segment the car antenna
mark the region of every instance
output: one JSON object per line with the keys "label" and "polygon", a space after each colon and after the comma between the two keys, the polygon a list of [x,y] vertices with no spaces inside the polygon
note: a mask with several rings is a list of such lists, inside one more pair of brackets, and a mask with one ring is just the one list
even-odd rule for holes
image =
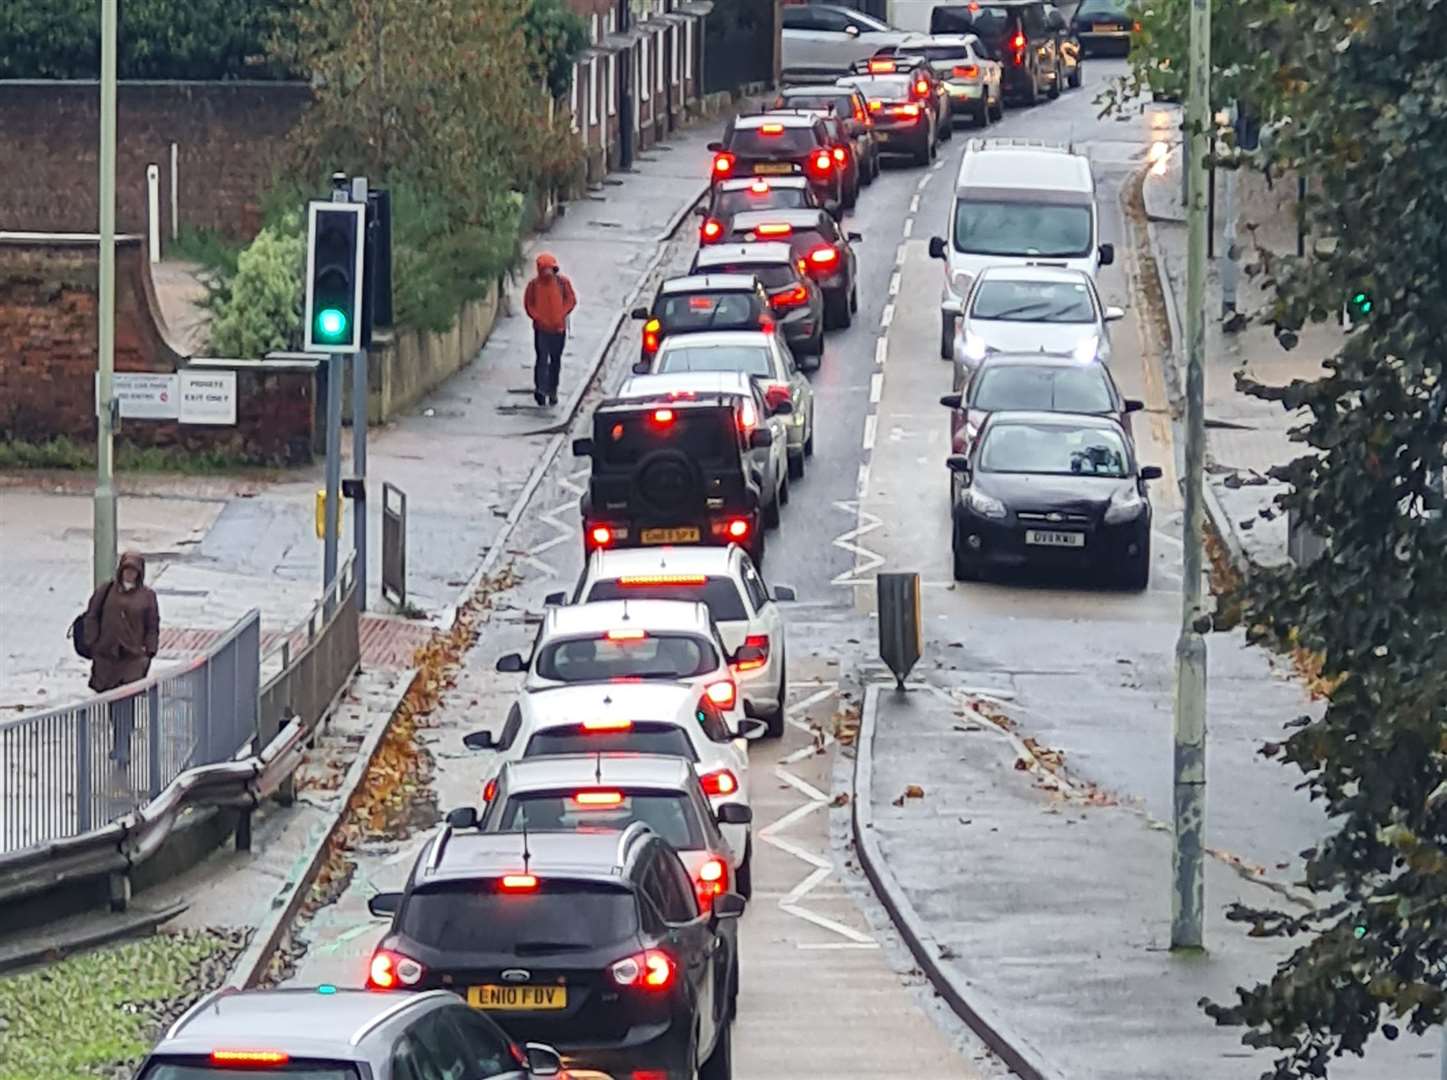
{"label": "car antenna", "polygon": [[526,814],[523,814],[520,821],[522,835],[523,849],[522,853],[523,857],[524,865],[523,869],[525,874],[530,872],[530,850],[528,837],[527,820]]}
{"label": "car antenna", "polygon": [[602,784],[601,767],[601,751],[599,751],[596,758],[595,777],[595,782],[600,785]]}
{"label": "car antenna", "polygon": [[625,597],[623,601],[623,606],[622,621],[629,621],[630,617],[628,609],[628,601]]}

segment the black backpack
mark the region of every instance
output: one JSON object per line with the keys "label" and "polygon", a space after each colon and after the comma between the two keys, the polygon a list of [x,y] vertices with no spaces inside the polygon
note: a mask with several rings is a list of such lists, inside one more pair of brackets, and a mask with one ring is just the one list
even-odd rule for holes
{"label": "black backpack", "polygon": [[[85,621],[90,607],[86,607],[73,621],[66,635],[72,640],[73,647],[78,656],[88,660],[93,659],[93,643],[86,640],[85,635]],[[112,583],[108,582],[99,606],[99,612],[103,615],[105,603],[108,599]]]}

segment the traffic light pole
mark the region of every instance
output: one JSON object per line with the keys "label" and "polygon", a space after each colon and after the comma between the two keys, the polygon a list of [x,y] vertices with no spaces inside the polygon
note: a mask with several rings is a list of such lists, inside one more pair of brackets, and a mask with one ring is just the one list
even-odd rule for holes
{"label": "traffic light pole", "polygon": [[[335,581],[337,573],[340,505],[341,412],[343,363],[342,354],[328,354],[327,359],[326,437],[323,588],[325,595]],[[325,607],[329,615],[332,607],[329,602]]]}
{"label": "traffic light pole", "polygon": [[368,406],[367,349],[363,348],[352,355],[352,403],[351,408],[353,443],[352,473],[356,483],[356,491],[353,497],[355,569],[357,583],[356,598],[359,611],[365,611],[367,600],[367,529],[368,523],[366,493]]}

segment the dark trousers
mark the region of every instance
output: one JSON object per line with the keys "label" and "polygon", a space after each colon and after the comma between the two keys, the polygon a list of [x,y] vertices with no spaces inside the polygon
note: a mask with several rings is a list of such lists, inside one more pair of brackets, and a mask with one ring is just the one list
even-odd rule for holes
{"label": "dark trousers", "polygon": [[535,393],[540,395],[557,396],[562,355],[566,339],[566,333],[548,331],[535,327],[534,333],[535,353]]}

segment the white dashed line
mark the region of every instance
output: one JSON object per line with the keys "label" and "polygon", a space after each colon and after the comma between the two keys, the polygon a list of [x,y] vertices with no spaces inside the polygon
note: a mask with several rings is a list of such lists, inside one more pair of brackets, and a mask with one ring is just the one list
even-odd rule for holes
{"label": "white dashed line", "polygon": [[922,193],[928,184],[931,178],[931,173],[927,173],[922,176],[917,184],[917,191]]}
{"label": "white dashed line", "polygon": [[876,372],[871,376],[870,393],[870,404],[876,406],[879,404],[882,394],[882,388],[884,377],[883,372]]}
{"label": "white dashed line", "polygon": [[892,274],[888,289],[888,294],[890,298],[895,298],[898,294],[901,282],[901,273],[897,271]]}
{"label": "white dashed line", "polygon": [[863,498],[867,490],[869,478],[869,465],[866,463],[861,463],[858,468],[856,487],[857,491],[857,497],[861,499]]}
{"label": "white dashed line", "polygon": [[887,361],[888,343],[887,337],[882,336],[877,339],[875,351],[875,362],[877,366],[883,367]]}
{"label": "white dashed line", "polygon": [[911,238],[913,227],[913,218],[907,218],[904,224],[902,232],[902,236],[906,239]]}
{"label": "white dashed line", "polygon": [[920,204],[920,195],[917,194],[912,197],[909,207],[909,213],[912,215],[918,212]]}
{"label": "white dashed line", "polygon": [[945,160],[938,160],[932,167],[931,171],[936,172],[940,171],[945,165]]}
{"label": "white dashed line", "polygon": [[904,245],[900,245],[897,249],[895,266],[901,267],[905,264],[907,256],[907,249]]}
{"label": "white dashed line", "polygon": [[868,452],[872,451],[875,442],[877,427],[877,416],[873,414],[866,415],[863,437],[863,450]]}
{"label": "white dashed line", "polygon": [[894,303],[886,303],[881,315],[881,327],[886,329],[891,325],[894,313]]}

